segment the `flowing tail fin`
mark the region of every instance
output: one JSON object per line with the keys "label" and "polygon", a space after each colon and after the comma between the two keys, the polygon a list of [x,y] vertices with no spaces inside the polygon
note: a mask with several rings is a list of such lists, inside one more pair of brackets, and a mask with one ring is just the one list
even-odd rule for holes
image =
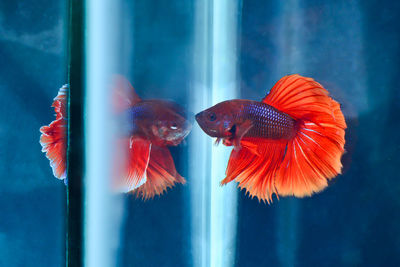
{"label": "flowing tail fin", "polygon": [[56,120],[52,121],[49,126],[44,126],[40,128],[40,132],[42,133],[40,137],[40,143],[42,147],[42,152],[46,152],[46,156],[50,161],[50,165],[52,168],[54,176],[59,179],[66,179],[66,134],[67,120],[66,109],[67,103],[68,85],[64,85],[64,86],[60,88],[58,94],[54,100],[52,107],[54,107],[56,114]]}
{"label": "flowing tail fin", "polygon": [[[271,201],[273,194],[284,196],[293,195],[297,197],[309,196],[314,193],[322,190],[328,185],[327,180],[331,179],[342,172],[341,157],[344,151],[346,123],[339,104],[330,97],[328,91],[312,79],[296,75],[290,75],[280,79],[263,100],[263,102],[274,107],[295,119],[297,124],[295,136],[290,140],[272,140],[244,138],[242,142],[242,149],[238,151],[232,151],[227,170],[227,177],[221,182],[224,184],[234,179],[239,183],[239,187],[245,188],[251,196],[255,196],[262,200]],[[253,148],[256,143],[258,148]]]}

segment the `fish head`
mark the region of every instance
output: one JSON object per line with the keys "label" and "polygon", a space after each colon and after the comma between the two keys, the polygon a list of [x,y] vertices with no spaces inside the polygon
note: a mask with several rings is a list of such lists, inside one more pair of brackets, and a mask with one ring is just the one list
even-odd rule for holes
{"label": "fish head", "polygon": [[181,143],[186,136],[190,133],[192,126],[193,119],[193,115],[188,112],[176,103],[171,101],[160,100],[153,103],[157,106],[153,109],[156,113],[150,127],[152,135],[150,139],[152,143],[156,145],[163,146],[175,146]]}
{"label": "fish head", "polygon": [[235,111],[235,105],[232,105],[231,101],[226,101],[217,104],[195,115],[196,120],[203,131],[208,135],[212,137],[220,138],[224,138],[231,137],[233,134],[232,130],[235,124],[235,114],[237,114],[237,111]]}

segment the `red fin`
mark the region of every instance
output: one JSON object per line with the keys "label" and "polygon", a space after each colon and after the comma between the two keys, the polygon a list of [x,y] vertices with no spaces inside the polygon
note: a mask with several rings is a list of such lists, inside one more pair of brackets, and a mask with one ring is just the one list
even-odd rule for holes
{"label": "red fin", "polygon": [[[241,143],[243,147],[239,150],[232,150],[228,165],[226,172],[226,177],[220,184],[225,184],[233,180],[239,183],[239,188],[245,188],[248,193],[253,197],[255,196],[260,200],[265,200],[269,203],[272,199],[272,194],[277,193],[275,186],[275,175],[285,154],[285,149],[287,141],[270,141],[266,139],[256,138],[243,138]],[[257,149],[252,145],[257,143]]]}
{"label": "red fin", "polygon": [[321,191],[328,185],[327,181],[341,173],[342,166],[341,161],[341,157],[344,152],[344,141],[345,128],[339,125],[345,125],[344,119],[338,104],[335,101],[337,108],[333,111],[337,125],[334,121],[322,120],[316,122],[306,121],[302,122],[294,139],[289,142],[287,150],[287,155],[282,163],[277,175],[276,186],[280,195],[293,195],[299,197],[308,196],[315,192]]}
{"label": "red fin", "polygon": [[52,105],[55,109],[56,115],[56,121],[51,122],[49,126],[44,126],[40,128],[40,132],[42,133],[40,137],[40,143],[42,147],[42,152],[46,152],[46,156],[50,161],[50,165],[52,168],[54,176],[59,179],[66,179],[66,132],[67,124],[66,117],[67,117],[66,113],[67,101],[68,87],[69,86],[65,85],[60,88],[58,94],[54,100]]}
{"label": "red fin", "polygon": [[185,179],[179,175],[175,168],[175,164],[168,148],[164,147],[160,147],[153,145],[151,150],[149,163],[147,170],[147,182],[142,186],[138,188],[134,191],[137,196],[141,196],[143,199],[147,199],[152,198],[156,195],[160,195],[168,189],[173,187],[177,183],[185,184]]}
{"label": "red fin", "polygon": [[[146,140],[138,138],[126,138],[118,141],[121,149],[119,151],[125,154],[124,164],[120,166],[124,172],[117,174],[119,178],[122,174],[123,182],[117,182],[116,186],[118,191],[128,192],[134,190],[139,187],[143,185],[147,180],[147,176],[146,172],[149,163],[150,153],[152,146],[150,142]],[[120,155],[116,155],[116,163],[118,164],[122,162]]]}
{"label": "red fin", "polygon": [[242,146],[247,148],[252,153],[258,156],[260,156],[260,153],[258,149],[258,143],[264,140],[260,139],[246,138],[241,140],[241,144]]}
{"label": "red fin", "polygon": [[137,103],[141,101],[140,97],[137,95],[134,89],[130,83],[124,76],[120,75],[114,75],[113,78],[113,106],[116,111],[122,111],[131,107]]}
{"label": "red fin", "polygon": [[[341,173],[342,165],[340,161],[341,157],[344,152],[344,139],[346,124],[338,103],[331,98],[323,87],[312,79],[296,75],[284,76],[273,88],[268,95],[264,98],[263,102],[274,107],[296,119],[297,127],[296,135],[289,141],[270,141],[262,139],[247,139],[242,141],[243,148],[239,152],[233,151],[227,169],[227,176],[223,183],[229,182],[234,179],[252,195],[262,200],[270,201],[273,193],[284,196],[291,195],[299,197],[308,196],[325,188],[328,180]],[[263,156],[258,156],[245,146],[244,142],[256,144],[258,153]]]}

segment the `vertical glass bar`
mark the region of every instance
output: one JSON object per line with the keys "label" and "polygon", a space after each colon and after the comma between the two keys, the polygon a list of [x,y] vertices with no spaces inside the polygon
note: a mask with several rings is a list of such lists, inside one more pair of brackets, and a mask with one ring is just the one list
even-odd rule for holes
{"label": "vertical glass bar", "polygon": [[83,266],[82,250],[83,236],[82,232],[83,210],[83,174],[84,148],[82,144],[83,134],[83,92],[84,76],[83,72],[84,64],[84,2],[77,0],[70,0],[69,5],[68,18],[69,22],[68,65],[68,80],[70,88],[68,113],[69,117],[68,134],[67,169],[68,184],[67,203],[67,236],[66,241],[67,245],[66,258],[66,266]]}
{"label": "vertical glass bar", "polygon": [[[210,188],[211,166],[210,158],[211,152],[210,138],[205,135],[199,127],[194,127],[188,139],[189,149],[189,176],[191,180],[190,194],[191,204],[191,230],[192,236],[191,241],[193,266],[198,267],[208,267],[210,260]],[[194,25],[195,39],[194,56],[193,60],[194,64],[193,85],[190,101],[191,105],[190,109],[198,112],[206,108],[211,105],[212,69],[212,10],[213,8],[211,0],[197,0],[195,7],[195,21]]]}
{"label": "vertical glass bar", "polygon": [[85,245],[85,266],[91,267],[116,266],[116,254],[119,242],[120,228],[123,207],[122,198],[111,193],[111,178],[113,170],[114,137],[115,132],[111,106],[112,86],[112,78],[119,64],[119,28],[120,1],[110,0],[101,1],[87,0],[86,16],[87,40],[86,53],[87,57],[86,74],[87,72],[85,103],[86,110],[85,131],[86,159],[85,182],[85,218],[84,223]]}
{"label": "vertical glass bar", "polygon": [[[211,258],[210,266],[221,267],[232,266],[235,258],[237,210],[237,183],[231,183],[225,186],[221,187],[220,182],[225,176],[225,172],[230,153],[232,147],[218,146],[211,145],[211,207],[210,233],[211,239]],[[237,72],[237,64],[238,60],[237,49],[237,34],[238,28],[239,6],[238,1],[224,0],[213,2],[213,21],[212,82],[212,105],[230,99],[234,99],[238,97]]]}
{"label": "vertical glass bar", "polygon": [[[225,172],[231,149],[222,146],[214,147],[212,139],[204,134],[199,127],[194,127],[189,142],[191,190],[191,223],[193,259],[193,266],[231,266],[234,262],[235,254],[237,193],[236,184],[220,187],[219,183],[225,176]],[[221,1],[197,0],[196,5],[194,61],[194,85],[192,95],[192,110],[199,112],[219,102],[237,97],[237,40],[238,20],[240,12],[240,1]]]}

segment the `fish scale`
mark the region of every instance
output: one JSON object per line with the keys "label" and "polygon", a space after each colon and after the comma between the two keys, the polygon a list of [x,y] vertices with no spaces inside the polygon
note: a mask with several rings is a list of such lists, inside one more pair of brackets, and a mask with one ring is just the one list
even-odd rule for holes
{"label": "fish scale", "polygon": [[246,119],[250,119],[253,123],[253,127],[246,133],[245,137],[259,137],[273,139],[289,139],[293,137],[295,130],[295,120],[288,115],[278,110],[271,106],[261,102],[253,102],[247,103],[243,106],[242,114]]}

